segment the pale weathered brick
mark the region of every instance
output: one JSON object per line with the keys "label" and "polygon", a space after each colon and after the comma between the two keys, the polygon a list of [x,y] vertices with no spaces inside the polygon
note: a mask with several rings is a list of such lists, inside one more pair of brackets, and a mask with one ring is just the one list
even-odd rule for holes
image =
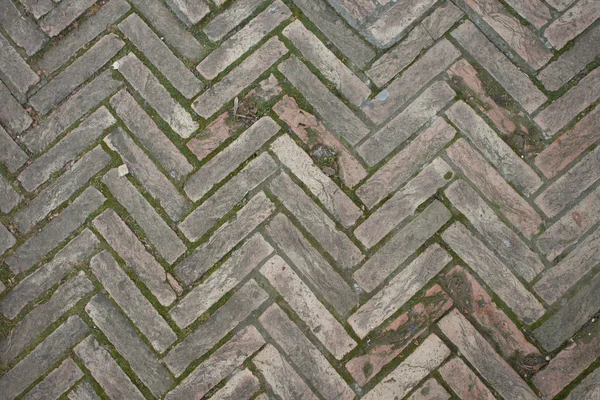
{"label": "pale weathered brick", "polygon": [[191,106],[199,116],[204,118],[208,118],[221,109],[224,105],[235,97],[244,89],[257,79],[280,58],[288,52],[287,47],[280,41],[276,37],[272,37],[257,50],[218,82],[198,97]]}
{"label": "pale weathered brick", "polygon": [[456,308],[437,324],[446,337],[457,347],[460,352],[474,367],[489,384],[505,399],[517,399],[537,400],[537,396],[513,369],[497,354],[489,343],[483,338],[460,312]]}
{"label": "pale weathered brick", "polygon": [[0,81],[0,101],[2,105],[0,108],[0,121],[2,121],[9,130],[15,134],[19,134],[26,130],[31,125],[33,121],[31,117],[23,108],[10,92],[8,88]]}
{"label": "pale weathered brick", "polygon": [[267,227],[267,232],[299,271],[301,276],[312,286],[319,295],[332,305],[340,315],[344,315],[358,304],[358,296],[351,288],[335,271],[298,230],[283,214],[277,214]]}
{"label": "pale weathered brick", "polygon": [[166,2],[180,20],[181,20],[188,26],[194,25],[201,21],[211,10],[205,0],[167,0]]}
{"label": "pale weathered brick", "polygon": [[21,195],[16,192],[11,184],[0,174],[0,211],[3,213],[8,213],[15,207],[16,207],[21,199]]}
{"label": "pale weathered brick", "polygon": [[446,113],[449,118],[474,144],[489,160],[498,170],[505,179],[512,183],[527,196],[531,195],[542,185],[542,181],[536,173],[501,139],[473,109],[463,102],[457,102]]}
{"label": "pale weathered brick", "polygon": [[415,351],[411,354],[369,392],[363,398],[366,400],[373,400],[397,398],[402,398],[411,390],[426,376],[438,367],[450,354],[450,350],[435,334],[431,334],[417,347]]}
{"label": "pale weathered brick", "polygon": [[95,391],[89,382],[85,380],[78,384],[75,389],[70,392],[66,397],[70,400],[100,400],[100,398]]}
{"label": "pale weathered brick", "polygon": [[545,95],[539,90],[535,86],[524,72],[518,70],[516,66],[503,54],[470,22],[466,22],[458,28],[454,30],[451,34],[483,67],[527,112],[531,113],[541,106],[547,99]]}
{"label": "pale weathered brick", "polygon": [[0,310],[5,317],[9,319],[14,319],[22,309],[32,302],[36,298],[44,292],[49,289],[66,276],[74,268],[90,256],[99,245],[100,243],[91,231],[86,229],[66,245],[55,255],[53,259],[39,268],[9,291],[0,302]]}
{"label": "pale weathered brick", "polygon": [[166,395],[165,399],[170,400],[187,400],[195,396],[201,397],[237,368],[249,357],[263,346],[265,342],[262,336],[254,326],[250,326],[241,330],[227,342],[218,349],[207,359],[187,376],[175,389]]}
{"label": "pale weathered brick", "polygon": [[419,215],[399,231],[388,241],[366,262],[353,274],[354,279],[363,290],[370,292],[376,288],[413,253],[427,241],[439,229],[451,218],[451,214],[447,208],[436,200]]}
{"label": "pale weathered brick", "polygon": [[297,219],[304,228],[309,231],[325,249],[339,264],[343,268],[350,269],[363,259],[361,252],[350,240],[344,233],[337,229],[334,222],[308,197],[300,187],[297,186],[287,174],[279,174],[276,178],[271,181],[269,187],[272,192]]}
{"label": "pale weathered brick", "polygon": [[221,39],[251,15],[256,8],[262,4],[263,0],[237,0],[225,10],[211,21],[203,30],[203,31],[211,41],[217,41]]}
{"label": "pale weathered brick", "polygon": [[6,251],[16,243],[16,240],[10,231],[1,223],[0,224],[0,255],[4,254]]}
{"label": "pale weathered brick", "polygon": [[[77,29],[70,32],[55,45],[47,49],[36,64],[46,75],[53,73],[70,58],[74,55],[88,43],[94,39],[113,23],[129,10],[130,6],[126,0],[110,0],[99,10],[83,22]],[[41,0],[26,0],[29,2],[34,2],[41,3]]]}
{"label": "pale weathered brick", "polygon": [[431,160],[454,136],[456,132],[444,119],[438,118],[431,126],[419,135],[409,144],[392,158],[368,179],[356,192],[359,197],[368,208],[372,208],[389,194],[401,186],[416,172]]}
{"label": "pale weathered brick", "polygon": [[446,69],[460,56],[460,52],[446,39],[442,39],[415,62],[373,99],[361,108],[368,115],[371,120],[377,124],[383,123],[389,117],[400,108],[412,97],[438,75]]}
{"label": "pale weathered brick", "polygon": [[353,225],[362,213],[356,204],[328,177],[314,164],[312,160],[293,140],[290,136],[284,135],[277,139],[271,146],[280,161],[288,167],[292,172],[309,190],[323,205],[328,211],[346,227]]}
{"label": "pale weathered brick", "polygon": [[545,312],[544,306],[534,297],[512,273],[490,250],[459,222],[456,222],[442,233],[443,240],[464,260],[520,319],[529,324],[539,319]]}
{"label": "pale weathered brick", "polygon": [[99,191],[92,187],[89,187],[57,216],[50,221],[40,232],[37,232],[18,248],[6,261],[10,268],[15,273],[19,273],[26,270],[35,264],[45,255],[53,249],[69,236],[84,223],[91,213],[95,211],[104,203],[106,199]]}
{"label": "pale weathered brick", "polygon": [[445,383],[458,395],[461,400],[497,400],[490,391],[462,360],[461,358],[454,358],[440,367],[438,370]]}
{"label": "pale weathered brick", "polygon": [[53,8],[42,18],[40,20],[40,26],[49,36],[54,37],[58,35],[63,30],[68,26],[90,7],[94,4],[94,0],[66,0],[61,2]]}
{"label": "pale weathered brick", "polygon": [[580,34],[600,17],[600,4],[594,0],[580,0],[571,8],[559,17],[545,29],[544,34],[553,47],[559,50],[565,46],[570,41]]}
{"label": "pale weathered brick", "polygon": [[175,88],[187,98],[190,99],[200,92],[203,86],[199,79],[174,55],[168,47],[150,28],[137,14],[132,14],[117,26],[125,35],[169,81]]}
{"label": "pale weathered brick", "polygon": [[169,125],[177,134],[184,138],[188,137],[198,129],[198,123],[192,119],[192,117],[169,93],[159,81],[152,73],[133,53],[130,53],[118,61],[118,69],[132,86]]}
{"label": "pale weathered brick", "polygon": [[174,333],[166,322],[122,269],[108,252],[105,250],[92,258],[90,262],[90,266],[95,276],[104,287],[113,299],[158,352],[164,352],[177,338],[176,334]]}
{"label": "pale weathered brick", "polygon": [[[253,19],[243,28],[237,32],[212,52],[197,66],[197,70],[207,79],[211,80],[215,78],[228,67],[245,53],[257,44],[281,23],[292,15],[288,7],[279,0],[274,2],[265,10]],[[239,4],[249,5],[250,1],[244,1]],[[227,13],[234,9],[229,7]]]}
{"label": "pale weathered brick", "polygon": [[150,159],[121,128],[120,127],[104,138],[105,143],[114,150],[117,151],[127,166],[129,171],[135,176],[149,193],[158,200],[168,216],[175,221],[179,220],[188,209],[190,205],[190,203],[157,167]]}
{"label": "pale weathered brick", "polygon": [[167,306],[177,299],[174,291],[169,285],[167,281],[166,273],[163,268],[152,256],[134,234],[112,209],[108,209],[93,220],[93,225],[108,243],[135,273],[162,305]]}
{"label": "pale weathered brick", "polygon": [[68,358],[60,364],[61,365],[51,372],[37,385],[24,396],[23,399],[30,400],[53,400],[58,398],[85,375],[73,360],[72,358]]}
{"label": "pale weathered brick", "polygon": [[298,20],[296,20],[284,29],[283,33],[303,55],[311,63],[320,71],[323,76],[334,84],[337,90],[353,104],[358,107],[365,101],[370,94],[370,89],[349,69],[311,32]]}
{"label": "pale weathered brick", "polygon": [[0,35],[0,77],[8,87],[18,101],[24,104],[28,90],[40,80],[39,76],[32,70],[4,36]]}
{"label": "pale weathered brick", "polygon": [[237,373],[220,389],[210,398],[217,400],[248,400],[253,397],[253,395],[259,391],[261,387],[260,381],[246,367],[245,369]]}
{"label": "pale weathered brick", "polygon": [[195,173],[188,179],[184,187],[185,192],[194,201],[201,199],[215,185],[225,178],[254,153],[264,144],[280,131],[280,127],[274,120],[266,116],[256,122],[226,148],[205,164]]}
{"label": "pale weathered brick", "polygon": [[122,399],[141,400],[145,398],[136,386],[135,386],[106,349],[101,346],[93,336],[89,336],[74,348],[75,353],[92,375],[94,379],[108,396],[115,399]]}
{"label": "pale weathered brick", "polygon": [[185,328],[191,324],[244,279],[249,274],[267,257],[273,252],[273,248],[268,244],[260,234],[255,234],[242,245],[240,249],[233,252],[230,258],[207,278],[197,286],[172,308],[169,313],[171,317],[179,327]]}
{"label": "pale weathered brick", "polygon": [[461,19],[464,14],[461,9],[454,5],[451,0],[446,0],[439,6],[434,9],[435,10],[423,20],[422,25],[433,39],[437,40],[442,36],[460,19]]}
{"label": "pale weathered brick", "polygon": [[0,162],[5,165],[10,172],[16,172],[28,159],[27,155],[14,141],[10,135],[6,132],[2,126],[0,126]]}
{"label": "pale weathered brick", "polygon": [[180,376],[194,360],[201,357],[208,351],[230,331],[245,319],[268,298],[267,294],[254,280],[250,280],[244,286],[234,293],[232,297],[207,320],[181,342],[171,349],[163,360],[175,376]]}
{"label": "pale weathered brick", "polygon": [[274,212],[275,208],[274,204],[267,198],[263,191],[255,196],[239,211],[234,219],[221,226],[212,235],[210,239],[195,249],[191,256],[182,261],[174,270],[175,274],[183,280],[186,284],[190,284],[198,279],[233,248],[263,222]]}
{"label": "pale weathered brick", "polygon": [[[541,0],[506,0],[506,3],[518,14],[538,29],[545,25],[552,17],[550,10]],[[550,0],[546,2],[549,4],[557,0]]]}
{"label": "pale weathered brick", "polygon": [[575,400],[587,398],[590,399],[595,399],[600,398],[600,368],[597,368],[582,380],[569,394],[565,399],[568,400]]}
{"label": "pale weathered brick", "polygon": [[278,305],[274,304],[258,318],[262,326],[283,350],[292,362],[325,398],[345,400],[354,399],[354,393],[321,353],[308,339],[297,326],[292,322]]}
{"label": "pale weathered brick", "polygon": [[373,166],[378,163],[416,132],[420,128],[427,123],[443,108],[451,101],[453,100],[456,94],[445,82],[438,81],[434,83],[429,87],[416,99],[388,123],[362,143],[358,148],[358,152],[369,166]]}
{"label": "pale weathered brick", "polygon": [[40,18],[54,8],[57,5],[51,0],[19,0],[24,5],[27,10],[33,14],[36,19]]}
{"label": "pale weathered brick", "polygon": [[434,378],[430,378],[407,399],[410,400],[447,400],[451,397],[448,393]]}
{"label": "pale weathered brick", "polygon": [[438,245],[434,244],[428,248],[412,262],[398,273],[391,281],[364,304],[347,320],[360,338],[364,338],[367,334],[380,325],[393,314],[442,270],[452,259],[450,255]]}

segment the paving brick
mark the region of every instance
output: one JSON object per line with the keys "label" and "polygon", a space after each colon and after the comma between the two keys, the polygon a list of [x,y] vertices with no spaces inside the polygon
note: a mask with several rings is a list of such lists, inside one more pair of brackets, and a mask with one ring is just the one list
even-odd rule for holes
{"label": "paving brick", "polygon": [[3,148],[0,152],[0,162],[5,165],[8,170],[13,173],[19,169],[28,159],[27,154],[18,146],[7,132],[0,125],[0,148]]}
{"label": "paving brick", "polygon": [[358,152],[369,166],[373,166],[379,162],[416,132],[420,128],[432,120],[438,112],[454,99],[456,93],[444,82],[439,81],[434,83],[429,87],[405,109],[388,123],[362,143],[358,148]]}
{"label": "paving brick", "polygon": [[79,341],[85,336],[89,329],[85,323],[77,316],[71,316],[62,324],[42,341],[34,350],[0,378],[0,385],[3,389],[0,393],[0,399],[5,400],[13,399],[31,384],[43,375],[47,369],[62,359],[67,352]]}
{"label": "paving brick", "polygon": [[96,393],[89,382],[83,380],[77,387],[68,394],[67,397],[70,400],[99,400],[100,398]]}
{"label": "paving brick", "polygon": [[47,328],[65,313],[69,311],[74,305],[84,297],[90,294],[94,289],[93,285],[85,276],[84,272],[79,272],[76,276],[70,279],[56,290],[47,302],[35,308],[13,328],[7,337],[0,341],[0,357],[5,362],[13,360],[24,350]]}
{"label": "paving brick", "polygon": [[448,289],[448,294],[452,297],[457,308],[467,315],[469,315],[482,327],[488,338],[496,344],[496,348],[502,356],[508,359],[512,359],[518,362],[520,357],[539,355],[539,350],[527,340],[524,335],[515,324],[496,304],[490,296],[474,277],[462,267],[456,266],[444,276],[445,285]]}
{"label": "paving brick", "polygon": [[80,379],[85,375],[75,363],[72,358],[68,358],[57,368],[50,373],[37,385],[22,398],[28,400],[45,399],[50,400],[57,399]]}
{"label": "paving brick", "polygon": [[432,45],[433,41],[430,35],[422,25],[417,25],[407,36],[407,37],[376,60],[366,73],[377,86],[382,87],[398,73],[408,66],[420,54],[422,50]]}
{"label": "paving brick", "polygon": [[194,25],[201,21],[210,11],[209,5],[203,0],[196,1],[194,0],[167,0],[167,3],[176,16],[188,26]]}
{"label": "paving brick", "polygon": [[543,35],[549,40],[553,47],[559,50],[565,46],[571,40],[581,33],[597,19],[600,17],[600,6],[595,0],[581,0],[566,12],[559,17],[546,28]]}
{"label": "paving brick", "polygon": [[265,221],[275,210],[275,206],[266,196],[263,191],[255,196],[237,213],[235,218],[220,227],[213,233],[210,239],[195,249],[191,256],[182,261],[174,270],[177,276],[181,278],[186,284],[190,284],[200,278],[217,262],[224,256],[234,247],[247,236],[259,225]]}
{"label": "paving brick", "polygon": [[187,98],[190,99],[200,92],[203,86],[199,79],[174,55],[168,47],[137,14],[132,14],[117,26],[125,35],[169,81],[177,90]]}
{"label": "paving brick", "polygon": [[0,77],[20,103],[24,103],[28,90],[40,80],[39,76],[33,71],[21,57],[4,36],[0,35]]}
{"label": "paving brick", "polygon": [[16,244],[16,240],[12,234],[4,225],[0,223],[0,255],[4,254],[7,250],[15,244]]}
{"label": "paving brick", "polygon": [[267,233],[283,251],[297,269],[301,276],[313,287],[317,294],[329,302],[340,315],[345,315],[358,304],[358,296],[306,239],[283,214],[277,214],[267,227]]}
{"label": "paving brick", "polygon": [[432,0],[426,0],[415,2],[408,0],[399,0],[375,21],[367,26],[368,38],[376,45],[381,48],[389,47],[405,34],[410,25],[423,16],[436,2]]}
{"label": "paving brick", "polygon": [[298,399],[307,400],[316,400],[317,398],[306,384],[272,344],[268,344],[252,359],[254,364],[274,393],[283,400],[294,400]]}
{"label": "paving brick", "polygon": [[573,208],[551,226],[542,234],[536,239],[536,245],[546,256],[551,262],[567,248],[572,245],[578,243],[580,237],[596,224],[600,217],[600,188],[597,188],[583,199],[580,203]]}
{"label": "paving brick", "polygon": [[597,368],[585,378],[577,385],[565,399],[568,400],[573,400],[587,398],[594,400],[600,397],[600,369]]}
{"label": "paving brick", "polygon": [[547,3],[557,10],[562,11],[564,10],[576,0],[547,0]]}
{"label": "paving brick", "polygon": [[[363,21],[372,13],[376,11],[375,0],[332,0],[328,2],[351,24],[356,24]],[[383,0],[378,3],[384,3]]]}
{"label": "paving brick", "polygon": [[23,108],[10,92],[8,88],[0,81],[0,100],[2,104],[0,108],[0,120],[9,130],[15,134],[19,134],[26,130],[31,125],[33,121],[31,117]]}
{"label": "paving brick", "polygon": [[486,123],[482,118],[477,115],[475,111],[464,102],[457,102],[445,113],[449,118],[458,128],[463,133],[472,141],[476,148],[481,151],[498,170],[503,177],[514,185],[527,196],[531,195],[542,185],[542,181],[539,177]]}
{"label": "paving brick", "polygon": [[133,87],[169,125],[177,134],[184,138],[188,137],[198,129],[198,123],[192,119],[192,116],[173,98],[159,81],[145,65],[132,53],[118,60],[118,69]]}
{"label": "paving brick", "polygon": [[121,308],[124,312],[157,351],[161,353],[165,351],[177,338],[176,334],[174,333],[166,322],[142,293],[106,250],[91,258],[90,266],[95,276],[105,288],[112,298]]}
{"label": "paving brick", "polygon": [[194,61],[198,60],[205,51],[203,47],[194,36],[181,25],[178,20],[160,0],[131,0],[131,4],[149,21],[151,21],[151,25],[164,37],[166,42],[178,52],[182,56],[190,60]]}
{"label": "paving brick", "polygon": [[115,347],[119,354],[125,358],[133,370],[154,395],[160,398],[172,384],[173,380],[165,366],[161,364],[150,348],[140,338],[133,327],[104,294],[98,294],[92,298],[85,308],[86,312],[95,324]]}
{"label": "paving brick", "polygon": [[284,135],[277,139],[271,146],[279,160],[289,168],[292,172],[309,190],[323,205],[330,213],[346,227],[353,225],[360,216],[362,214],[360,210],[346,194],[340,190],[338,186],[317,167],[309,156],[295,143],[291,137]]}
{"label": "paving brick", "polygon": [[538,399],[536,395],[514,370],[496,353],[492,347],[475,329],[462,314],[455,309],[437,324],[444,335],[457,347],[460,352],[481,375],[503,398]]}
{"label": "paving brick", "polygon": [[446,383],[462,400],[494,400],[496,399],[492,393],[460,358],[454,358],[439,368],[439,372]]}
{"label": "paving brick", "polygon": [[358,355],[346,363],[346,368],[359,385],[363,386],[381,371],[388,363],[392,361],[414,340],[419,337],[427,330],[428,326],[440,317],[452,307],[452,301],[437,283],[424,293],[414,297],[415,304],[406,312],[397,317],[383,331],[377,331],[370,339],[360,345],[365,354]]}
{"label": "paving brick", "polygon": [[372,247],[382,239],[404,220],[414,213],[418,206],[433,195],[449,181],[448,175],[452,170],[441,158],[437,158],[430,164],[424,168],[421,172],[398,191],[394,195],[372,214],[360,225],[354,231],[355,236],[367,247]]}
{"label": "paving brick", "polygon": [[598,99],[600,88],[600,71],[597,69],[590,73],[575,86],[570,89],[560,98],[547,107],[535,117],[535,122],[548,134],[553,136],[570,122],[575,117]]}
{"label": "paving brick", "polygon": [[129,171],[137,178],[145,189],[149,192],[151,196],[158,200],[168,216],[175,221],[179,220],[188,210],[190,203],[157,167],[150,159],[121,128],[117,128],[114,132],[105,137],[104,142],[112,149],[117,151],[127,166]]}
{"label": "paving brick", "polygon": [[269,117],[265,116],[259,120],[244,132],[226,148],[205,164],[195,173],[189,178],[184,187],[185,192],[194,201],[201,199],[215,185],[225,178],[254,153],[264,144],[279,132],[280,128],[278,124]]}
{"label": "paving brick", "polygon": [[[520,22],[516,16],[511,15],[507,9],[497,0],[462,0],[461,3],[467,5],[469,9],[468,15],[479,17],[493,29],[498,35],[504,39],[509,46],[531,66],[534,70],[538,70],[548,62],[552,56],[552,52],[547,48],[534,32]],[[546,8],[548,19],[551,17],[548,9]],[[540,10],[544,10],[543,4]]]}
{"label": "paving brick", "polygon": [[3,213],[8,213],[15,207],[16,207],[21,199],[21,195],[16,192],[13,187],[4,177],[0,175],[0,211]]}
{"label": "paving brick", "polygon": [[359,106],[367,99],[370,94],[370,89],[349,69],[312,33],[307,29],[304,26],[300,21],[296,20],[284,29],[283,33],[302,54],[305,57],[320,71],[323,76],[334,84],[335,88],[355,106]]}
{"label": "paving brick", "polygon": [[535,160],[535,164],[547,178],[552,178],[572,162],[588,148],[600,139],[600,133],[595,129],[600,123],[600,108],[596,108],[584,117],[570,130],[560,136],[560,139],[555,141],[538,155]]}
{"label": "paving brick", "polygon": [[508,58],[501,53],[471,22],[466,22],[451,33],[452,37],[456,39],[462,47],[472,55],[495,80],[529,113],[533,112],[547,100],[546,96],[536,88],[527,75],[510,62]]}
{"label": "paving brick", "polygon": [[259,380],[247,368],[237,373],[218,391],[211,397],[217,400],[247,400],[253,397],[253,395],[259,391],[261,387]]}
{"label": "paving brick", "polygon": [[28,12],[32,13],[37,20],[54,8],[57,5],[51,0],[19,0],[24,6]]}
{"label": "paving brick", "polygon": [[536,198],[535,202],[546,215],[550,217],[554,217],[568,206],[570,202],[574,200],[597,181],[600,176],[598,174],[598,167],[600,164],[600,147],[590,152],[584,157],[577,164],[548,187]]}
{"label": "paving brick", "polygon": [[450,354],[450,349],[434,334],[432,334],[419,345],[415,351],[411,354],[369,392],[363,398],[369,400],[388,398],[402,398],[411,390],[426,376],[438,367]]}
{"label": "paving brick", "polygon": [[479,189],[488,200],[493,202],[495,206],[525,237],[530,238],[539,231],[542,223],[542,218],[500,175],[482,156],[469,145],[467,141],[461,138],[448,148],[447,153],[450,158],[461,170]]}
{"label": "paving brick", "polygon": [[35,264],[43,257],[69,236],[86,221],[89,215],[98,209],[106,200],[104,196],[96,189],[89,187],[66,208],[57,216],[48,223],[40,232],[33,235],[15,251],[13,255],[6,259],[6,262],[14,273],[19,273],[26,270]]}
{"label": "paving brick", "polygon": [[114,118],[106,108],[102,106],[88,117],[76,128],[68,134],[47,152],[38,158],[21,172],[18,178],[25,189],[30,192],[34,190],[49,179],[53,173],[58,171],[66,165],[74,161],[80,155],[83,150],[87,148],[101,136],[104,131],[116,122]]}
{"label": "paving brick", "polygon": [[[285,20],[291,16],[291,12],[287,6],[280,1],[276,1],[254,18],[243,28],[237,32],[206,57],[202,61],[196,68],[206,79],[211,80],[215,78],[245,53],[258,43],[280,24]],[[252,5],[252,2],[247,1],[238,3],[245,6]],[[230,7],[229,11],[234,10]]]}
{"label": "paving brick", "polygon": [[54,181],[41,192],[14,216],[14,222],[18,229],[23,233],[27,232],[46,217],[86,184],[95,175],[110,163],[110,157],[99,145],[92,150],[84,155],[76,162],[71,167],[67,172]]}
{"label": "paving brick", "polygon": [[336,359],[341,359],[356,346],[356,342],[347,334],[342,326],[329,312],[311,291],[293,271],[285,261],[280,256],[275,256],[266,262],[260,271],[300,318],[307,324],[313,333]]}
{"label": "paving brick", "polygon": [[433,12],[426,17],[422,22],[422,26],[426,29],[427,33],[435,40],[437,40],[441,37],[460,19],[464,16],[464,13],[450,1],[444,1],[439,7],[435,8]]}
{"label": "paving brick", "polygon": [[212,20],[203,30],[203,31],[211,41],[216,41],[220,40],[250,16],[263,2],[263,0],[255,0],[245,1],[237,0],[228,8]]}
{"label": "paving brick", "polygon": [[545,268],[539,257],[508,227],[496,216],[492,208],[487,205],[469,185],[462,180],[457,180],[445,192],[446,196],[458,211],[465,215],[473,225],[499,255],[508,267],[529,282],[534,278]]}
{"label": "paving brick", "polygon": [[152,256],[134,234],[112,209],[105,211],[93,220],[93,225],[108,243],[135,273],[162,305],[167,306],[177,299],[174,291],[169,285],[167,281],[166,273],[163,268]]}
{"label": "paving brick", "polygon": [[73,22],[90,7],[94,4],[94,0],[66,0],[56,5],[45,16],[40,19],[40,28],[44,31],[51,37],[55,37]]}
{"label": "paving brick", "polygon": [[278,69],[303,95],[308,100],[325,122],[326,126],[339,136],[342,137],[352,145],[357,143],[368,134],[369,130],[367,126],[339,99],[332,93],[327,88],[308,68],[304,63],[294,56],[293,56],[280,64]]}
{"label": "paving brick", "polygon": [[0,310],[5,317],[9,319],[14,319],[24,307],[25,307],[44,292],[48,290],[67,275],[71,270],[90,256],[99,245],[99,242],[90,230],[84,228],[83,232],[73,239],[58,252],[51,261],[43,265],[30,275],[24,279],[8,292],[0,302]]}
{"label": "paving brick", "polygon": [[112,398],[119,398],[136,400],[145,398],[111,356],[109,352],[101,346],[93,336],[90,336],[74,348],[75,354],[79,357],[106,394]]}
{"label": "paving brick", "polygon": [[350,240],[344,233],[337,229],[334,222],[305,194],[303,190],[294,183],[288,175],[284,174],[280,174],[270,182],[269,188],[273,193],[294,216],[306,230],[314,236],[317,240],[336,261],[342,268],[350,269],[363,259],[361,252]]}
{"label": "paving brick", "polygon": [[250,326],[241,330],[227,342],[218,349],[206,360],[194,370],[179,384],[177,388],[166,395],[165,399],[169,400],[182,399],[189,399],[193,396],[202,397],[212,388],[218,384],[221,380],[233,372],[249,357],[254,353],[260,349],[265,342],[258,330],[254,326]]}
{"label": "paving brick", "polygon": [[[575,341],[564,349],[549,362],[546,368],[535,375],[533,382],[546,398],[552,399],[597,359],[600,354],[600,331],[598,323],[593,323],[582,330]],[[594,397],[581,397],[581,399],[593,398]]]}
{"label": "paving brick", "polygon": [[591,62],[595,59],[600,52],[600,27],[595,27],[575,40],[573,47],[566,51],[556,60],[551,63],[538,74],[538,78],[548,90],[555,91],[559,89],[581,71]]}
{"label": "paving brick", "polygon": [[103,37],[97,42],[86,52],[47,84],[40,89],[36,94],[29,99],[29,103],[41,114],[45,114],[55,107],[63,100],[77,87],[84,82],[116,55],[125,44],[115,34],[110,34]]}
{"label": "paving brick", "polygon": [[[72,31],[67,34],[54,46],[47,49],[36,64],[47,76],[59,69],[67,60],[73,56],[88,43],[93,40],[130,9],[130,5],[124,0],[110,0],[99,10],[82,22],[78,29]],[[42,1],[36,0],[27,0],[30,2],[42,3]]]}
{"label": "paving brick", "polygon": [[335,46],[347,57],[360,68],[364,68],[375,55],[375,51],[371,48],[351,29],[340,21],[339,16],[329,7],[324,3],[317,0],[293,0],[294,4],[300,9]]}
{"label": "paving brick", "polygon": [[22,140],[29,150],[36,154],[40,153],[66,130],[70,126],[105,98],[120,88],[124,83],[114,80],[110,71],[105,71],[88,84],[83,87],[66,101],[37,126],[30,131]]}
{"label": "paving brick", "polygon": [[191,106],[199,116],[207,119],[220,109],[253,82],[284,55],[289,51],[284,44],[275,37],[272,37],[257,50],[218,82],[198,97]]}
{"label": "paving brick", "polygon": [[415,62],[373,99],[362,107],[363,112],[374,122],[378,125],[382,123],[395,112],[401,108],[405,103],[438,75],[445,70],[460,56],[460,52],[446,39],[442,39]]}
{"label": "paving brick", "polygon": [[459,222],[456,222],[442,233],[443,239],[482,279],[517,316],[520,319],[529,324],[539,319],[545,312],[543,305],[534,297],[512,273],[491,251]]}
{"label": "paving brick", "polygon": [[[546,5],[539,0],[507,0],[506,3],[522,17],[534,26],[535,28],[539,29],[547,23],[552,17],[550,10]],[[546,3],[550,3],[554,0],[551,0]]]}
{"label": "paving brick", "polygon": [[441,271],[443,267],[451,261],[451,256],[436,243],[428,248],[412,262],[404,268],[367,302],[360,307],[348,320],[349,323],[360,338],[364,338],[368,333],[383,323],[386,319],[390,317],[403,305]]}
{"label": "paving brick", "polygon": [[272,158],[268,154],[264,153],[248,163],[248,165],[229,181],[217,190],[213,195],[208,198],[197,208],[193,211],[179,224],[179,228],[190,241],[197,241],[209,230],[230,210],[250,192],[277,170],[277,166]]}
{"label": "paving brick", "polygon": [[[306,145],[311,146],[316,149],[321,145],[335,151],[339,168],[338,174],[347,186],[352,188],[358,184],[361,180],[367,176],[366,170],[352,153],[314,116],[304,110],[300,109],[294,98],[287,96],[274,105],[273,109],[280,119],[288,125],[292,130]],[[320,134],[315,139],[319,143],[314,145],[312,132],[316,131]]]}
{"label": "paving brick", "polygon": [[274,304],[265,311],[259,318],[260,323],[291,360],[294,365],[325,398],[332,399],[354,399],[355,394],[338,374],[321,353],[306,337],[298,327],[292,322],[278,305]]}
{"label": "paving brick", "polygon": [[268,298],[267,293],[259,287],[254,280],[250,280],[231,297],[224,305],[211,315],[208,320],[173,348],[164,359],[165,363],[175,376],[180,376],[192,362],[205,354],[230,331],[245,319]]}
{"label": "paving brick", "polygon": [[239,250],[235,250],[230,258],[182,299],[179,303],[172,308],[169,313],[171,317],[179,327],[186,328],[243,280],[273,252],[273,248],[268,244],[260,234],[255,234],[243,244]]}
{"label": "paving brick", "polygon": [[448,393],[434,378],[430,378],[407,399],[410,400],[447,400],[451,397]]}
{"label": "paving brick", "polygon": [[356,192],[359,197],[366,206],[371,209],[389,194],[401,186],[416,172],[431,160],[453,138],[456,132],[452,127],[441,118],[438,118],[423,132],[419,135],[409,144],[393,157],[367,180]]}
{"label": "paving brick", "polygon": [[375,289],[413,253],[420,247],[446,223],[451,218],[451,214],[443,204],[436,200],[420,214],[401,229],[389,240],[366,262],[352,275],[360,287],[367,292],[371,292]]}

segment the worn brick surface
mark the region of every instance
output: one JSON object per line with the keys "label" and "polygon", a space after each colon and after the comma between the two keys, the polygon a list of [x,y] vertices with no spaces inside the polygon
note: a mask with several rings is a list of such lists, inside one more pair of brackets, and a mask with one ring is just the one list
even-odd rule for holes
{"label": "worn brick surface", "polygon": [[325,400],[512,400],[535,399],[600,400],[600,66],[600,1],[591,0],[0,0],[0,399]]}

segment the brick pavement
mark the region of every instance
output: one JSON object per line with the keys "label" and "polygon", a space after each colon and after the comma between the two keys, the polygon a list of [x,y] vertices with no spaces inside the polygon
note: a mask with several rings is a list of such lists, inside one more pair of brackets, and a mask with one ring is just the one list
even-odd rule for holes
{"label": "brick pavement", "polygon": [[0,0],[0,400],[19,399],[383,399],[439,400],[600,399],[600,77],[600,1],[587,0]]}

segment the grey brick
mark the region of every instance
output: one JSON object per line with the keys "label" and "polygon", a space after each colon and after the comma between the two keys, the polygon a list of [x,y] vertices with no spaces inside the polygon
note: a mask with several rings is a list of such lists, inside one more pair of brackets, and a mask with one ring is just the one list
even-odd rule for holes
{"label": "grey brick", "polygon": [[20,202],[21,196],[16,192],[8,181],[0,174],[0,211],[3,213],[8,213]]}
{"label": "grey brick", "polygon": [[16,51],[4,36],[0,35],[0,77],[20,103],[24,103],[28,90],[40,80],[39,76],[32,70]]}
{"label": "grey brick", "polygon": [[20,134],[30,126],[33,121],[31,117],[23,108],[10,92],[8,88],[0,81],[0,121],[4,123],[10,131],[16,134]]}
{"label": "grey brick", "polygon": [[3,11],[0,14],[0,24],[8,34],[12,38],[16,45],[23,48],[28,56],[35,54],[39,50],[40,50],[47,39],[46,35],[40,30],[34,22],[25,16],[23,16],[11,0],[0,0],[0,9]]}
{"label": "grey brick", "polygon": [[51,10],[39,21],[41,29],[45,31],[48,35],[52,37],[56,36],[76,19],[84,12],[95,3],[95,0],[63,0]]}

